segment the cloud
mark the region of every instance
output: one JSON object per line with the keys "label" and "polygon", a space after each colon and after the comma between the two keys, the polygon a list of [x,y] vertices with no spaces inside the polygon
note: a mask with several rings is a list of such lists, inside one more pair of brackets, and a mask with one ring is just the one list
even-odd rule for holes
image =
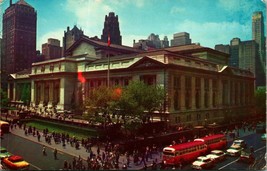
{"label": "cloud", "polygon": [[193,43],[197,42],[204,46],[206,46],[212,48],[217,44],[229,44],[230,40],[235,37],[238,37],[244,40],[251,40],[251,35],[250,38],[251,33],[251,29],[249,25],[250,24],[243,25],[237,22],[209,22],[199,23],[194,21],[186,20],[184,22],[180,23],[177,27],[178,32],[183,32],[185,31],[189,33]]}
{"label": "cloud", "polygon": [[146,1],[144,0],[138,0],[134,1],[130,0],[114,0],[110,1],[102,0],[67,0],[66,6],[65,8],[68,12],[72,12],[75,16],[77,19],[77,25],[83,29],[85,34],[91,37],[96,35],[100,36],[102,34],[102,30],[104,26],[104,22],[105,16],[109,14],[109,12],[115,12],[115,16],[118,13],[116,12],[124,8],[126,9],[129,5],[134,6],[140,8],[144,6]]}
{"label": "cloud", "polygon": [[52,38],[60,40],[61,46],[62,48],[62,39],[64,35],[63,36],[63,31],[61,30],[65,30],[63,28],[59,28],[59,29],[52,31],[46,33],[40,37],[37,41],[37,49],[41,51],[42,49],[42,44],[47,43],[48,38]]}
{"label": "cloud", "polygon": [[107,4],[106,4],[101,0],[94,0],[90,1],[86,0],[67,0],[66,9],[68,11],[73,13],[77,19],[77,23],[78,27],[81,27],[87,35],[91,37],[96,35],[97,33],[100,34],[100,32],[103,28],[104,18],[109,12],[113,11],[113,8]]}
{"label": "cloud", "polygon": [[184,8],[176,7],[172,7],[170,11],[170,14],[180,14],[185,12],[186,10]]}

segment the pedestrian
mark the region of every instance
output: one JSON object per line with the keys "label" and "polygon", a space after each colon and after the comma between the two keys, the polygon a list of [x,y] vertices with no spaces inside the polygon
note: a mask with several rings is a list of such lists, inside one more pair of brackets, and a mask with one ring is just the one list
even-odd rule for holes
{"label": "pedestrian", "polygon": [[97,155],[100,155],[100,148],[101,147],[97,146]]}
{"label": "pedestrian", "polygon": [[39,143],[40,141],[40,137],[41,137],[39,133],[37,136]]}
{"label": "pedestrian", "polygon": [[47,147],[43,146],[42,152],[45,157],[46,155],[46,148]]}
{"label": "pedestrian", "polygon": [[68,163],[65,159],[64,164],[63,170],[68,170]]}
{"label": "pedestrian", "polygon": [[56,161],[57,157],[57,149],[55,147],[54,152],[54,158]]}

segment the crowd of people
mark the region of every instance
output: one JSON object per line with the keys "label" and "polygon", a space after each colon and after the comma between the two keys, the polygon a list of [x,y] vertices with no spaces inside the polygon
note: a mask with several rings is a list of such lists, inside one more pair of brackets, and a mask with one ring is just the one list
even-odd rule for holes
{"label": "crowd of people", "polygon": [[[158,163],[163,161],[159,161],[155,158],[153,158],[153,154],[158,154],[162,147],[158,147],[154,144],[143,148],[137,148],[126,152],[122,152],[120,145],[107,141],[103,143],[90,138],[78,140],[75,136],[71,137],[68,133],[59,133],[54,131],[50,131],[46,128],[41,131],[31,126],[27,126],[23,123],[23,124],[19,122],[15,123],[10,123],[10,129],[19,128],[24,130],[26,136],[31,136],[36,137],[39,142],[43,138],[46,143],[50,145],[53,143],[56,144],[61,144],[65,149],[66,145],[77,149],[81,149],[85,150],[88,154],[87,160],[80,157],[82,156],[74,157],[72,161],[64,161],[62,169],[65,170],[98,170],[102,169],[106,170],[111,169],[129,169],[131,165],[142,166],[146,169],[148,161],[152,162],[152,169]],[[243,132],[255,130],[257,122],[247,123],[249,122],[243,122],[239,125],[237,125],[233,128],[228,128],[225,130],[221,130],[221,133],[228,135],[234,139],[239,137],[239,131],[243,129]],[[186,142],[191,140],[186,137],[181,137],[177,142],[173,141],[172,144],[181,143]],[[54,158],[57,159],[57,150],[55,147],[54,152]],[[46,155],[46,148],[47,147],[43,146],[43,155]]]}

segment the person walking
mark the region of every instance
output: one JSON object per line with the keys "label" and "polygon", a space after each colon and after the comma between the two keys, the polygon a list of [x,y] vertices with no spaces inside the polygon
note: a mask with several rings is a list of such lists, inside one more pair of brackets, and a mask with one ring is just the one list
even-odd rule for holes
{"label": "person walking", "polygon": [[57,160],[57,149],[55,147],[54,152],[54,159]]}
{"label": "person walking", "polygon": [[46,148],[47,147],[43,146],[42,152],[45,157],[46,155]]}

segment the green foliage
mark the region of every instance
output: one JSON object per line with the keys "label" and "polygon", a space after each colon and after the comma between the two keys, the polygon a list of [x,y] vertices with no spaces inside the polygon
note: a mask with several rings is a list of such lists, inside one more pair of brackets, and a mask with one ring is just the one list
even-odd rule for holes
{"label": "green foliage", "polygon": [[256,113],[259,114],[265,114],[266,108],[266,88],[259,88],[261,89],[257,89],[255,93],[255,105]]}
{"label": "green foliage", "polygon": [[58,123],[41,120],[35,119],[36,120],[32,120],[28,121],[26,125],[34,127],[39,130],[42,130],[46,128],[51,132],[54,131],[58,133],[68,133],[71,137],[74,136],[79,139],[85,138],[92,137],[100,136],[101,134],[96,130],[87,128],[83,128],[75,126]]}
{"label": "green foliage", "polygon": [[96,119],[95,115],[99,113],[108,113],[112,99],[112,89],[104,86],[99,86],[101,87],[96,88],[91,91],[90,91],[88,99],[86,99],[85,105],[85,109],[86,111],[84,115],[85,118],[90,120],[95,119]]}
{"label": "green foliage", "polygon": [[29,104],[30,100],[31,96],[30,98],[31,94],[30,85],[29,83],[24,83],[21,91],[21,99],[25,104]]}
{"label": "green foliage", "polygon": [[[124,122],[125,128],[134,130],[137,129],[138,125],[136,121],[142,121],[148,116],[145,114],[150,114],[154,111],[158,110],[158,111],[162,110],[164,99],[165,93],[163,88],[159,86],[153,85],[148,85],[140,81],[132,81],[127,87],[119,88],[121,87],[108,88],[103,86],[96,88],[89,93],[89,97],[86,101],[85,105],[86,111],[84,117],[90,120],[94,120],[99,122],[98,113],[105,113],[114,114],[122,116]],[[100,119],[102,123],[106,121],[105,120]],[[132,120],[135,120],[134,124],[132,124]]]}
{"label": "green foliage", "polygon": [[140,81],[132,81],[128,86],[123,89],[121,97],[117,103],[117,107],[121,110],[123,114],[129,116],[133,118],[137,118],[142,121],[145,116],[143,111],[147,111],[149,115],[151,112],[156,110],[160,110],[164,100],[164,91],[162,87],[154,85],[147,85],[144,83]]}
{"label": "green foliage", "polygon": [[3,91],[5,90],[0,89],[0,94],[1,98],[0,96],[1,101],[0,106],[1,104],[1,108],[5,108],[9,106],[8,105],[9,100],[7,94],[7,92]]}

